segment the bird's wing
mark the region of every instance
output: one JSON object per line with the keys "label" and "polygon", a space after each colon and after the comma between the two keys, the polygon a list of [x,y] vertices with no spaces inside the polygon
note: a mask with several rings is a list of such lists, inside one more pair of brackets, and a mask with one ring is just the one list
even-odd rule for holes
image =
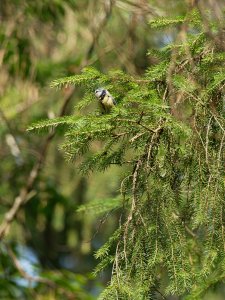
{"label": "bird's wing", "polygon": [[117,105],[117,104],[116,100],[112,97],[113,104],[116,105]]}
{"label": "bird's wing", "polygon": [[100,101],[99,102],[101,106],[102,110],[102,111],[106,112],[106,109],[104,104]]}

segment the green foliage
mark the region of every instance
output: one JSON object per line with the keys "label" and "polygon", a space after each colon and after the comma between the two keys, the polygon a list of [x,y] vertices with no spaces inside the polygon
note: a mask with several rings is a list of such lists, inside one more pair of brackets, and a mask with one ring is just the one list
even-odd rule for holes
{"label": "green foliage", "polygon": [[78,210],[77,208],[77,213],[85,213],[92,214],[101,215],[105,213],[111,211],[109,210],[113,211],[116,209],[120,208],[122,205],[121,197],[116,197],[118,198],[110,199],[100,199],[102,200],[96,199],[91,201],[90,203],[79,206]]}
{"label": "green foliage", "polygon": [[[222,171],[222,156],[224,144],[224,131],[222,115],[224,109],[221,105],[222,99],[221,91],[224,86],[224,75],[220,66],[224,57],[213,49],[202,32],[194,37],[191,33],[186,42],[190,45],[191,58],[187,56],[186,44],[172,45],[153,53],[159,60],[153,67],[149,68],[143,78],[134,78],[119,71],[103,74],[92,68],[86,68],[82,74],[55,80],[52,85],[56,87],[69,84],[86,86],[85,97],[77,107],[82,108],[94,101],[94,87],[103,84],[112,92],[119,104],[110,113],[104,115],[90,112],[83,116],[43,121],[32,125],[30,129],[63,124],[67,124],[65,131],[65,141],[61,147],[67,157],[74,160],[81,156],[80,169],[86,174],[91,171],[102,171],[114,164],[121,166],[126,165],[128,171],[121,183],[121,196],[127,199],[123,204],[124,210],[121,214],[122,222],[115,234],[111,236],[104,246],[97,251],[96,258],[102,259],[95,271],[99,272],[108,266],[112,266],[112,277],[110,283],[99,299],[153,299],[155,294],[162,292],[166,294],[187,295],[187,299],[200,299],[207,291],[209,287],[221,281],[224,274],[224,228],[224,185]],[[109,212],[121,205],[121,197],[112,199],[96,200],[79,208],[79,212],[92,210],[98,214]],[[185,18],[179,17],[172,20],[163,18],[152,22],[152,27],[161,27],[184,22]],[[170,55],[176,53],[176,61],[171,61]],[[212,68],[214,72],[209,72],[208,68]],[[94,145],[99,144],[98,151]]]}
{"label": "green foliage", "polygon": [[149,24],[150,24],[152,28],[161,28],[166,27],[170,25],[174,25],[181,24],[185,21],[184,17],[179,16],[179,17],[173,19],[171,18],[167,18],[163,17],[155,19],[150,21]]}
{"label": "green foliage", "polygon": [[34,125],[30,125],[28,128],[28,131],[35,129],[39,129],[39,130],[48,128],[50,127],[51,129],[56,127],[60,125],[64,125],[75,124],[73,123],[77,121],[75,120],[79,120],[79,117],[63,116],[65,117],[61,117],[47,120],[43,121],[44,120],[35,123]]}
{"label": "green foliage", "polygon": [[83,70],[83,74],[75,76],[66,77],[61,79],[55,80],[51,83],[51,87],[61,87],[64,85],[69,85],[73,84],[75,85],[79,85],[84,84],[82,85],[87,85],[100,77],[100,73],[96,70],[92,68],[86,68]]}
{"label": "green foliage", "polygon": [[[110,272],[112,278],[98,299],[144,300],[164,299],[173,295],[182,299],[201,300],[212,290],[222,288],[225,273],[224,158],[224,60],[223,27],[218,21],[223,13],[218,8],[209,10],[195,1],[190,1],[190,7],[180,1],[155,1],[154,8],[147,0],[142,6],[134,1],[48,0],[39,2],[2,0],[0,13],[1,68],[0,84],[1,120],[0,138],[3,142],[1,146],[0,186],[1,218],[9,219],[8,210],[17,203],[27,184],[27,196],[22,206],[18,208],[10,225],[8,238],[16,257],[2,244],[0,248],[0,299],[93,299],[102,289],[88,272],[95,265],[91,251],[96,250],[95,257],[98,261],[94,275],[101,273],[104,283]],[[37,259],[33,267],[42,280],[26,280],[24,285],[19,281],[27,276],[23,271],[30,271],[21,265],[21,254],[17,249],[18,244],[33,250]],[[99,87],[107,88],[118,102],[109,114],[101,114],[93,91]],[[47,138],[34,135],[33,131],[50,133]],[[66,165],[61,153],[70,161]],[[100,227],[94,233],[95,221]],[[51,88],[44,88],[52,79]],[[69,116],[56,117],[63,112]],[[91,65],[82,70],[85,64]]]}

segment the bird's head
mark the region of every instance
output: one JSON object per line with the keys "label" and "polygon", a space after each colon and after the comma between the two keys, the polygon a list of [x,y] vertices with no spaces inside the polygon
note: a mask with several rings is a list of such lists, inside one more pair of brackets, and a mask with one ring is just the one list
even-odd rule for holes
{"label": "bird's head", "polygon": [[95,96],[99,99],[101,99],[102,96],[103,98],[106,93],[106,90],[101,88],[99,88],[95,90]]}

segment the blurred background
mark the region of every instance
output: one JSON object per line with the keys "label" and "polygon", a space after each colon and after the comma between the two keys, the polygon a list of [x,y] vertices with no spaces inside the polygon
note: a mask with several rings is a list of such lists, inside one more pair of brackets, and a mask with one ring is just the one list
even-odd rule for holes
{"label": "blurred background", "polygon": [[[202,13],[209,9],[213,18],[221,20],[223,1],[135,0],[48,0],[40,1],[18,0],[0,0],[0,196],[0,236],[6,235],[0,244],[0,299],[80,299],[96,299],[110,278],[110,269],[96,278],[92,274],[97,262],[94,258],[94,253],[107,239],[117,227],[119,221],[117,212],[105,216],[103,207],[97,205],[98,201],[103,202],[119,194],[120,184],[125,169],[114,167],[104,173],[86,174],[80,174],[75,162],[67,162],[59,148],[64,136],[59,131],[42,134],[29,133],[25,130],[32,123],[38,120],[79,113],[76,107],[82,99],[85,91],[82,87],[78,88],[67,87],[61,90],[54,90],[49,87],[52,80],[62,77],[80,73],[83,67],[92,65],[103,72],[113,69],[119,69],[136,76],[141,76],[156,60],[147,55],[148,50],[165,46],[175,39],[179,31],[179,27],[163,30],[150,29],[149,21],[160,16],[174,16],[183,15],[197,2]],[[222,292],[211,293],[204,299],[211,300],[221,300],[225,298]],[[93,203],[93,209],[87,210],[81,208],[88,203]],[[97,103],[93,95],[93,103],[89,109],[96,109]],[[96,150],[102,145],[96,144]]]}

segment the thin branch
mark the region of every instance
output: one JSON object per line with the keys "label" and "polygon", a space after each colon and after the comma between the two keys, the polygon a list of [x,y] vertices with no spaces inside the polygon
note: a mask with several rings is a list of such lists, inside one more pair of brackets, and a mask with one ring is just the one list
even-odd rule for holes
{"label": "thin branch", "polygon": [[224,132],[221,140],[219,149],[217,161],[218,168],[219,170],[219,166],[221,162],[221,156],[222,150],[224,146],[225,132]]}
{"label": "thin branch", "polygon": [[136,194],[137,188],[137,182],[139,170],[142,164],[142,160],[140,159],[136,162],[132,176],[133,180],[132,181],[132,200],[131,209],[126,222],[125,225],[124,233],[123,238],[124,244],[123,251],[125,259],[126,269],[127,267],[126,248],[127,247],[126,244],[128,232],[129,224],[131,221],[132,220],[134,211],[135,211],[137,198]]}
{"label": "thin branch", "polygon": [[129,140],[129,142],[133,143],[134,141],[145,134],[146,134],[146,131],[142,132],[136,135]]}
{"label": "thin branch", "polygon": [[210,117],[207,127],[206,138],[205,153],[206,159],[206,163],[209,167],[208,154],[208,150],[209,138],[209,134],[210,128],[212,117]]}
{"label": "thin branch", "polygon": [[224,129],[221,123],[220,123],[217,116],[211,111],[210,112],[213,116],[215,120],[218,124],[222,131],[225,132],[225,127]]}
{"label": "thin branch", "polygon": [[138,125],[151,132],[155,133],[155,130],[148,127],[138,121],[136,121],[129,119],[118,118],[117,121],[132,123]]}
{"label": "thin branch", "polygon": [[187,224],[184,224],[185,230],[194,238],[196,238],[196,234],[191,230]]}
{"label": "thin branch", "polygon": [[118,210],[118,208],[114,208],[112,209],[105,214],[100,220],[94,233],[91,238],[92,239],[90,239],[86,241],[83,242],[85,243],[89,243],[93,241],[96,236],[99,232],[102,226],[107,220],[110,215],[117,210]]}
{"label": "thin branch", "polygon": [[130,134],[130,132],[124,132],[120,133],[112,133],[112,135],[114,138],[118,138],[122,136],[124,136],[128,134]]}
{"label": "thin branch", "polygon": [[166,300],[166,297],[157,289],[155,289],[157,293],[159,293],[163,300]]}
{"label": "thin branch", "polygon": [[19,272],[23,278],[27,279],[30,283],[33,282],[42,283],[47,285],[51,287],[52,288],[56,287],[56,284],[52,281],[46,278],[40,277],[32,276],[29,274],[24,270],[16,256],[12,250],[8,245],[6,245],[7,251],[12,260],[14,265]]}
{"label": "thin branch", "polygon": [[136,206],[136,202],[137,198],[136,196],[137,186],[137,182],[139,170],[142,164],[142,160],[140,159],[139,159],[135,166],[133,174],[132,189],[132,204],[131,211],[129,215],[128,220],[131,220],[132,218],[132,216]]}

